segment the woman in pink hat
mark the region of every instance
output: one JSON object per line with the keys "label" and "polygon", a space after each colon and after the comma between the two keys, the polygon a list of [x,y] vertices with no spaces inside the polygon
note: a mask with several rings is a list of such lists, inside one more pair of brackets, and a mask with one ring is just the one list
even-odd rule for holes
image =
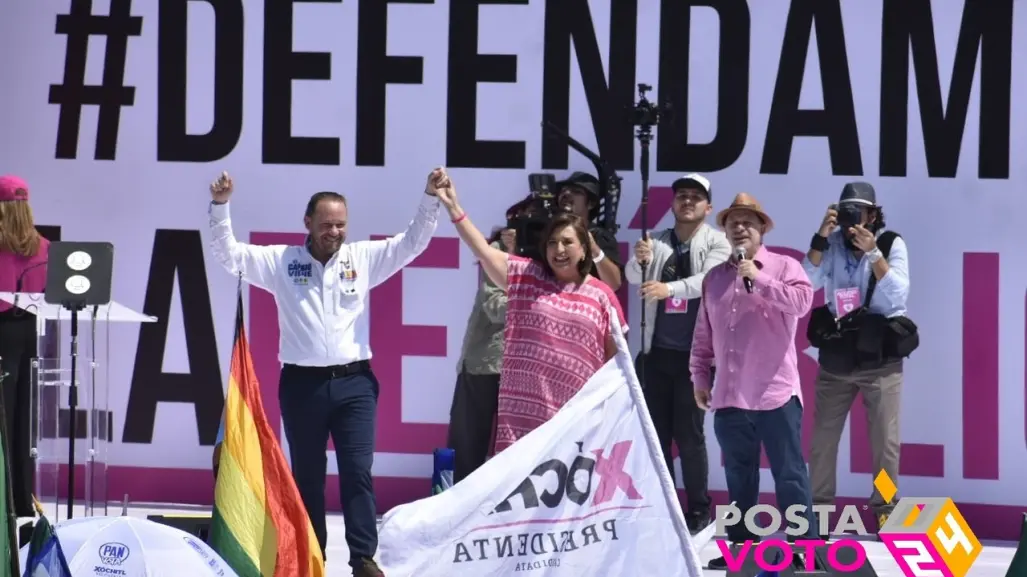
{"label": "woman in pink hat", "polygon": [[[13,307],[0,300],[0,386],[6,423],[5,438],[7,442],[15,512],[18,517],[34,516],[32,503],[33,467],[29,452],[31,444],[30,361],[36,354],[36,331],[35,316]],[[28,186],[20,177],[0,175],[0,292],[43,292],[45,287],[49,242],[37,232],[29,202]]]}

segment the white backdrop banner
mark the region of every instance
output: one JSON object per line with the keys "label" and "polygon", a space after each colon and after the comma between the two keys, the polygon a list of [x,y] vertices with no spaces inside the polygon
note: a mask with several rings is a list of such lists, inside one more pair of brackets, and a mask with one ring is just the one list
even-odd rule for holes
{"label": "white backdrop banner", "polygon": [[390,510],[383,518],[379,540],[379,555],[384,570],[399,577],[440,577],[457,574],[472,577],[500,577],[523,571],[547,577],[590,575],[667,575],[699,577],[702,573],[697,547],[693,547],[634,369],[627,343],[620,337],[621,350],[553,418],[493,458],[461,482],[441,494]]}
{"label": "white backdrop banner", "polygon": [[[923,332],[922,344],[905,365],[900,493],[953,497],[981,537],[1020,531],[1015,512],[1027,506],[1027,430],[1025,426],[1025,299],[1027,268],[1019,265],[1023,233],[1016,216],[1027,212],[1027,143],[1014,135],[1027,131],[1027,4],[1010,0],[865,0],[854,4],[831,0],[571,0],[394,4],[379,2],[38,0],[0,3],[0,127],[0,171],[28,179],[37,220],[54,239],[113,242],[115,249],[114,299],[161,320],[150,325],[113,327],[109,404],[113,427],[109,477],[111,498],[211,503],[213,483],[209,471],[232,339],[235,281],[207,256],[207,184],[226,169],[236,182],[232,224],[239,239],[260,243],[302,240],[302,212],[311,193],[331,189],[348,195],[351,240],[396,234],[410,221],[430,168],[447,164],[470,216],[485,229],[501,222],[506,208],[526,193],[528,173],[593,170],[585,158],[544,134],[539,121],[551,122],[603,156],[624,180],[618,234],[624,252],[640,235],[639,151],[628,111],[637,98],[637,82],[652,84],[651,101],[673,104],[675,116],[654,131],[648,223],[669,226],[670,181],[692,170],[711,177],[715,210],[740,191],[753,193],[777,222],[767,240],[780,252],[801,258],[826,209],[848,180],[872,181],[889,223],[909,244],[912,281],[908,310]],[[444,445],[459,349],[478,278],[474,260],[445,221],[424,256],[371,293],[369,308],[373,365],[381,383],[375,475],[382,508],[428,495],[433,449]],[[253,351],[270,419],[277,419],[277,329],[272,298],[254,291],[247,306]],[[872,489],[872,467],[864,410],[857,400],[840,451],[838,493],[864,504]],[[811,399],[817,361],[801,323],[797,343],[805,398]],[[718,447],[710,441],[711,489],[726,488]],[[621,293],[631,324],[639,322],[638,299],[625,288]],[[814,411],[807,410],[803,432],[807,450]],[[338,484],[329,481],[329,504],[337,504]],[[761,489],[773,492],[769,473]]]}

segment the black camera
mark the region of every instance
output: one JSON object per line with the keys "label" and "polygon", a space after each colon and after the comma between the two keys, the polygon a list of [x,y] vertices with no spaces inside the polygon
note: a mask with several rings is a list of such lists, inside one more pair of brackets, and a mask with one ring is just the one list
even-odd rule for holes
{"label": "black camera", "polygon": [[559,191],[551,190],[556,182],[555,175],[548,173],[529,174],[529,187],[531,194],[529,198],[515,208],[515,213],[508,216],[507,228],[513,229],[516,233],[516,241],[515,254],[526,257],[541,260],[540,247],[544,230],[558,209],[556,196]]}
{"label": "black camera", "polygon": [[861,206],[856,204],[848,203],[835,206],[838,214],[837,219],[838,225],[844,230],[858,225],[862,223],[863,213]]}

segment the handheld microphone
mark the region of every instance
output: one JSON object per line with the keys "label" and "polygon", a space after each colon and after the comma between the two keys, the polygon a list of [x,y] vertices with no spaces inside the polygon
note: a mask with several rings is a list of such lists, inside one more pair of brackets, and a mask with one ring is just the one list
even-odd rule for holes
{"label": "handheld microphone", "polygon": [[[746,260],[746,253],[744,248],[740,246],[735,246],[735,259],[739,262]],[[743,283],[747,293],[751,294],[753,291],[753,281],[748,278],[743,278]]]}

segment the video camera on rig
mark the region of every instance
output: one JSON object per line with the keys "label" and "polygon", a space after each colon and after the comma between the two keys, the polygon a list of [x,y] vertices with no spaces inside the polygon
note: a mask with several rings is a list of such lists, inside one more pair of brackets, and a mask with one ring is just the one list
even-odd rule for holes
{"label": "video camera on rig", "polygon": [[[562,210],[558,203],[559,186],[568,182],[558,183],[555,175],[548,173],[535,173],[529,175],[530,196],[516,207],[515,213],[508,216],[508,227],[516,231],[516,254],[541,260],[542,233],[553,216]],[[558,139],[590,160],[596,169],[599,192],[598,204],[590,214],[589,229],[604,228],[615,234],[618,227],[616,221],[621,189],[621,179],[610,164],[551,122],[543,122],[542,126],[549,137]]]}
{"label": "video camera on rig", "polygon": [[529,175],[529,184],[530,196],[513,207],[508,215],[507,228],[513,229],[516,233],[516,241],[515,254],[535,259],[541,259],[540,249],[542,233],[550,220],[558,209],[556,195],[558,191],[553,190],[556,183],[555,175],[548,173],[535,173]]}

